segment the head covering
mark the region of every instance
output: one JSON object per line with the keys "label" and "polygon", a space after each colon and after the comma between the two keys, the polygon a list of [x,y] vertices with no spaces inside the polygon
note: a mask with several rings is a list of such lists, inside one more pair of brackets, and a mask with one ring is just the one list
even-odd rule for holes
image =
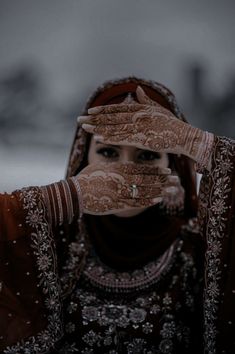
{"label": "head covering", "polygon": [[[171,91],[163,85],[154,81],[142,79],[132,76],[130,77],[107,81],[97,88],[89,98],[82,113],[83,114],[87,114],[87,110],[92,107],[111,104],[120,103],[131,93],[132,97],[136,100],[136,89],[139,84],[141,86],[149,97],[171,111],[178,119],[187,122],[184,116],[177,105],[175,97]],[[172,160],[172,155],[169,160],[173,161],[174,167],[180,178],[182,185],[185,190],[185,216],[189,218],[196,216],[197,212],[196,175],[193,162],[187,157],[182,155],[178,156],[174,155]],[[87,164],[87,156],[89,145],[90,136],[78,125],[76,131],[70,154],[66,176],[67,178],[75,175],[81,171]]]}
{"label": "head covering", "polygon": [[[197,211],[196,178],[194,169],[191,160],[184,156],[170,155],[171,168],[173,166],[180,178],[182,186],[185,190],[185,206],[183,215],[173,217],[162,215],[158,206],[151,207],[143,213],[134,217],[124,219],[113,215],[103,216],[85,215],[84,219],[91,241],[102,260],[112,267],[125,270],[132,267],[141,266],[148,261],[161,255],[170,245],[176,237],[182,224],[187,222],[189,218],[195,216]],[[92,107],[103,105],[121,103],[131,94],[132,98],[138,102],[136,96],[136,89],[139,84],[150,98],[169,110],[179,119],[186,121],[177,104],[174,96],[169,89],[159,83],[134,77],[130,77],[121,79],[108,81],[101,86],[97,88],[87,102],[83,114],[87,114],[87,110]],[[78,124],[70,155],[66,177],[70,177],[79,173],[87,164],[87,158],[90,140],[90,136]]]}

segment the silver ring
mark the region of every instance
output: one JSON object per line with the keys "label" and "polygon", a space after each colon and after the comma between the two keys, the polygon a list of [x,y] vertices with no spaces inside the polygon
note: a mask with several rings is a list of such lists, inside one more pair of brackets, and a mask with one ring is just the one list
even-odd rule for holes
{"label": "silver ring", "polygon": [[132,192],[131,196],[132,198],[136,198],[138,194],[138,190],[137,185],[133,184],[131,186],[130,184],[131,194]]}

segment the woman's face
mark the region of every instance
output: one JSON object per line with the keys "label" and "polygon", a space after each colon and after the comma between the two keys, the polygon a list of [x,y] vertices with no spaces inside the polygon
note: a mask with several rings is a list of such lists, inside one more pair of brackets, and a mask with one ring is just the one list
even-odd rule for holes
{"label": "woman's face", "polygon": [[[133,162],[141,164],[150,164],[154,166],[164,167],[168,167],[169,161],[167,153],[149,151],[130,146],[112,145],[108,145],[95,140],[93,135],[89,146],[88,157],[88,164],[103,162],[107,163],[112,162],[119,162],[123,163],[128,162]],[[129,210],[121,212],[114,214],[121,217],[129,217],[137,215],[148,208],[136,208]]]}

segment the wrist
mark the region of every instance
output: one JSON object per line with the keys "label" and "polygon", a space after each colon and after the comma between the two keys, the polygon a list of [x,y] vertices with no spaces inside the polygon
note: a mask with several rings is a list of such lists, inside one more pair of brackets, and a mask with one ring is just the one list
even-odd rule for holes
{"label": "wrist", "polygon": [[72,194],[74,198],[76,201],[76,210],[80,211],[79,212],[79,218],[81,218],[83,214],[84,210],[84,204],[82,196],[82,192],[78,175],[76,176],[71,177],[67,180],[70,185],[71,190],[73,190]]}
{"label": "wrist", "polygon": [[202,173],[204,169],[208,170],[208,172],[211,168],[211,158],[214,142],[214,138],[215,138],[214,134],[210,133],[204,130],[200,140],[200,144],[195,161],[197,162],[196,168],[197,172]]}
{"label": "wrist", "polygon": [[184,149],[185,155],[192,159],[197,163],[197,168],[200,170],[205,168],[209,170],[210,166],[211,155],[214,139],[214,134],[207,132],[195,127],[189,126],[185,135]]}

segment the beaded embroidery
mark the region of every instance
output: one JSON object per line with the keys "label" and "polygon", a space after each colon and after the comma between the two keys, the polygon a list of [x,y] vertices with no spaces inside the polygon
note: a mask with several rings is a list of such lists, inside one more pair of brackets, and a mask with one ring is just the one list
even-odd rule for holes
{"label": "beaded embroidery", "polygon": [[[183,348],[187,348],[190,344],[191,335],[189,326],[178,318],[177,313],[188,311],[192,314],[194,313],[194,295],[190,283],[195,281],[197,273],[193,259],[190,254],[182,252],[183,241],[179,241],[174,246],[174,250],[171,258],[175,256],[179,268],[173,269],[166,287],[169,291],[164,290],[158,291],[158,287],[155,282],[154,291],[148,288],[149,284],[145,284],[146,288],[141,291],[137,288],[130,287],[128,294],[124,288],[117,290],[114,286],[108,288],[102,284],[90,284],[90,279],[83,273],[66,306],[66,333],[71,334],[81,333],[76,348],[81,353],[141,353],[174,353],[176,341]],[[172,290],[179,287],[184,295],[177,300],[172,297]],[[90,255],[87,259],[87,263],[84,269],[88,269],[91,263],[98,256]],[[125,282],[131,281],[131,274]],[[160,274],[155,278],[160,279]],[[101,265],[107,269],[106,265]]]}
{"label": "beaded embroidery", "polygon": [[[221,273],[221,262],[220,257],[222,250],[222,244],[223,240],[226,236],[226,226],[227,219],[226,214],[228,207],[227,199],[231,190],[230,179],[232,168],[231,158],[234,154],[234,144],[229,138],[216,138],[214,152],[212,157],[215,167],[212,172],[204,175],[201,182],[200,197],[201,197],[199,210],[201,223],[206,225],[206,238],[207,242],[206,263],[206,285],[204,295],[204,310],[205,332],[204,338],[205,342],[205,353],[216,354],[217,327],[216,324],[218,316],[218,306],[221,293],[220,289]],[[207,190],[210,185],[210,191]]]}
{"label": "beaded embroidery", "polygon": [[26,223],[31,226],[33,232],[31,233],[32,247],[37,260],[39,275],[39,283],[42,288],[43,293],[48,295],[45,302],[45,306],[48,312],[48,325],[46,329],[22,342],[10,347],[6,348],[3,353],[6,354],[29,354],[47,353],[50,348],[62,337],[63,333],[62,327],[61,294],[61,288],[60,290],[58,275],[56,271],[57,267],[57,259],[55,249],[54,241],[50,234],[48,222],[46,216],[47,211],[46,211],[42,195],[40,188],[23,188],[20,193],[20,199],[23,203],[23,207],[26,212]]}
{"label": "beaded embroidery", "polygon": [[157,282],[161,279],[161,276],[167,272],[171,266],[174,260],[173,254],[177,246],[178,242],[174,242],[164,254],[155,261],[149,263],[141,269],[136,270],[132,272],[115,272],[110,268],[106,266],[96,257],[88,258],[86,266],[83,273],[85,277],[87,277],[92,284],[100,288],[106,289],[106,291],[115,292],[129,292],[148,288],[151,285]]}

